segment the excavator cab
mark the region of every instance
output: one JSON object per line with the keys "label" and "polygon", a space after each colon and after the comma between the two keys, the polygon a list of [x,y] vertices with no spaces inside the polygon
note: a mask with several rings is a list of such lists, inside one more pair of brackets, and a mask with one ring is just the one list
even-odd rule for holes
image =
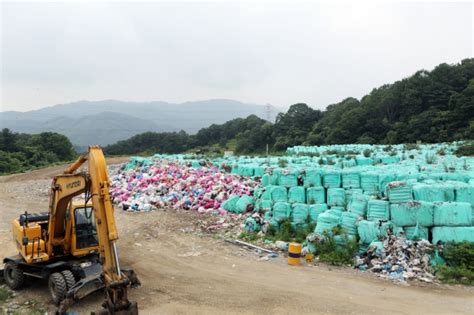
{"label": "excavator cab", "polygon": [[85,205],[80,203],[78,204],[73,204],[70,211],[71,215],[71,223],[72,227],[71,240],[71,251],[72,255],[77,257],[93,253],[94,252],[98,252],[99,243],[94,212],[92,205]]}

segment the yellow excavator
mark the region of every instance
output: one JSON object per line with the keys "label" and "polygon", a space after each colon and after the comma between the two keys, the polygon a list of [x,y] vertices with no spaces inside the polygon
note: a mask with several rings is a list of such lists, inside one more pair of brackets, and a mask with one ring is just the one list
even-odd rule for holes
{"label": "yellow excavator", "polygon": [[[10,288],[16,290],[22,287],[27,277],[47,280],[51,298],[58,306],[58,313],[65,313],[71,304],[95,291],[103,289],[105,293],[103,308],[94,314],[138,314],[137,303],[129,301],[127,295],[128,287],[140,286],[140,282],[132,269],[120,267],[116,243],[118,236],[115,221],[114,210],[109,193],[109,179],[106,162],[102,150],[97,146],[90,146],[87,154],[83,155],[60,175],[54,177],[50,192],[49,210],[45,213],[24,213],[12,222],[13,237],[18,251],[17,255],[4,258],[3,276],[6,283]],[[88,171],[79,172],[79,167],[88,161]]]}

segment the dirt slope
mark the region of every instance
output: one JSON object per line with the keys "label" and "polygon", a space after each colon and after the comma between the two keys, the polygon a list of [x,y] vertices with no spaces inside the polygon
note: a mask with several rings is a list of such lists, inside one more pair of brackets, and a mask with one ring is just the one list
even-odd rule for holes
{"label": "dirt slope", "polygon": [[[258,255],[228,244],[209,235],[201,234],[197,222],[203,216],[190,212],[160,211],[149,213],[133,214],[117,210],[117,219],[120,234],[119,247],[122,263],[134,267],[144,286],[130,291],[130,298],[138,302],[141,314],[247,314],[264,313],[287,314],[293,313],[334,314],[474,314],[474,288],[444,286],[398,285],[346,268],[330,268],[326,266],[312,266],[290,267],[282,257],[266,261],[259,260]],[[51,178],[63,167],[55,167],[24,174],[0,177],[0,258],[15,253],[9,230],[11,220],[23,211],[43,211],[47,208],[48,188]],[[44,303],[48,309],[54,310],[45,283],[37,281],[19,293],[15,300],[35,299]],[[73,306],[74,310],[84,315],[100,306],[102,294],[98,293]]]}

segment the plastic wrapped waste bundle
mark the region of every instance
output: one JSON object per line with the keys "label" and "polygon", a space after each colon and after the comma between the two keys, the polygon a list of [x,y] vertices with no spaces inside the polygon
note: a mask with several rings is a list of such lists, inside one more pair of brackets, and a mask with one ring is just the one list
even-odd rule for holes
{"label": "plastic wrapped waste bundle", "polygon": [[390,202],[393,203],[404,203],[409,202],[413,200],[412,193],[412,187],[405,182],[401,181],[393,181],[395,182],[390,182],[386,187],[387,194]]}
{"label": "plastic wrapped waste bundle", "polygon": [[327,204],[330,206],[344,206],[345,204],[345,192],[343,188],[329,188],[327,191]]}
{"label": "plastic wrapped waste bundle", "polygon": [[379,177],[378,173],[372,172],[366,172],[361,174],[361,188],[366,192],[370,194],[377,194],[379,191]]}
{"label": "plastic wrapped waste bundle", "polygon": [[326,195],[325,188],[321,186],[322,187],[311,187],[307,188],[306,193],[306,195],[307,203],[311,205],[312,204],[322,204],[326,202]]}
{"label": "plastic wrapped waste bundle", "polygon": [[474,185],[464,184],[457,184],[455,187],[455,200],[458,202],[466,202],[472,204],[470,205],[474,205]]}
{"label": "plastic wrapped waste bundle", "polygon": [[357,227],[358,233],[360,239],[360,243],[366,244],[370,244],[373,241],[378,239],[378,238],[381,234],[377,222],[363,220],[359,222]]}
{"label": "plastic wrapped waste bundle", "polygon": [[261,185],[264,187],[271,185],[271,176],[269,174],[266,174],[262,175],[261,181]]}
{"label": "plastic wrapped waste bundle", "polygon": [[323,175],[323,186],[326,188],[337,188],[341,187],[341,176],[340,172],[336,171],[328,170]]}
{"label": "plastic wrapped waste bundle", "polygon": [[281,221],[290,217],[291,213],[291,206],[289,203],[285,202],[276,202],[273,207],[273,210],[272,225],[278,225]]}
{"label": "plastic wrapped waste bundle", "polygon": [[439,226],[471,226],[473,219],[472,207],[470,203],[456,202],[446,202],[444,203],[435,203],[434,210],[434,225]]}
{"label": "plastic wrapped waste bundle", "polygon": [[322,179],[320,170],[316,169],[306,169],[303,178],[304,186],[307,187],[313,187],[322,186]]}
{"label": "plastic wrapped waste bundle", "polygon": [[455,200],[454,190],[453,186],[449,184],[439,183],[434,183],[430,184],[426,183],[417,183],[412,187],[415,200],[433,202],[447,202]]}
{"label": "plastic wrapped waste bundle", "polygon": [[295,186],[290,188],[289,187],[288,196],[288,202],[293,203],[304,203],[306,202],[305,189],[303,186]]}
{"label": "plastic wrapped waste bundle", "polygon": [[254,204],[252,203],[254,202],[252,197],[247,195],[242,195],[236,203],[235,206],[235,212],[240,213],[246,212],[249,206]]}
{"label": "plastic wrapped waste bundle", "polygon": [[240,198],[238,195],[232,195],[227,200],[222,203],[221,207],[226,210],[230,212],[234,212],[234,213],[238,212],[237,208],[236,207],[237,202],[241,199]]}
{"label": "plastic wrapped waste bundle", "polygon": [[331,230],[339,224],[340,218],[340,217],[332,213],[329,213],[329,211],[327,211],[319,215],[318,220],[314,233],[318,235],[323,235],[324,232],[327,231],[327,233],[331,233]]}
{"label": "plastic wrapped waste bundle", "polygon": [[295,203],[294,205],[293,203],[292,216],[292,222],[295,224],[306,224],[309,216],[309,209],[308,205],[301,203]]}
{"label": "plastic wrapped waste bundle", "polygon": [[348,207],[348,211],[355,213],[361,216],[365,216],[367,209],[368,198],[366,195],[358,193],[356,194],[357,193],[353,194],[349,202]]}
{"label": "plastic wrapped waste bundle", "polygon": [[285,187],[279,186],[272,186],[271,191],[271,198],[273,202],[287,202],[288,199],[287,194],[287,190]]}
{"label": "plastic wrapped waste bundle", "polygon": [[295,170],[282,170],[282,171],[279,178],[278,185],[289,188],[290,187],[297,186],[298,184],[298,172]]}
{"label": "plastic wrapped waste bundle", "polygon": [[408,227],[404,227],[404,232],[408,240],[418,240],[423,239],[428,240],[428,228],[417,225],[415,226]]}
{"label": "plastic wrapped waste bundle", "polygon": [[357,213],[347,212],[343,212],[341,216],[341,226],[346,230],[349,235],[357,235],[357,223],[361,218]]}
{"label": "plastic wrapped waste bundle", "polygon": [[357,172],[349,172],[347,171],[342,173],[342,187],[347,189],[348,188],[360,188],[360,174]]}
{"label": "plastic wrapped waste bundle", "polygon": [[374,165],[374,160],[369,158],[359,157],[357,157],[356,160],[356,164],[360,166]]}
{"label": "plastic wrapped waste bundle", "polygon": [[328,208],[327,204],[315,204],[309,206],[309,211],[310,221],[313,223],[317,222],[319,215],[328,210]]}
{"label": "plastic wrapped waste bundle", "polygon": [[389,220],[390,217],[389,204],[387,201],[379,200],[370,200],[368,201],[367,212],[367,219],[371,221],[382,220]]}
{"label": "plastic wrapped waste bundle", "polygon": [[434,207],[433,203],[426,202],[420,201],[411,201],[413,202],[404,203],[390,204],[390,215],[391,221],[395,224],[399,226],[413,226],[419,224],[420,226],[424,226],[428,227],[433,226],[434,222]]}
{"label": "plastic wrapped waste bundle", "polygon": [[450,242],[450,241],[458,243],[465,241],[474,242],[474,225],[469,227],[436,227],[432,228],[432,243],[436,245],[439,241],[446,242]]}

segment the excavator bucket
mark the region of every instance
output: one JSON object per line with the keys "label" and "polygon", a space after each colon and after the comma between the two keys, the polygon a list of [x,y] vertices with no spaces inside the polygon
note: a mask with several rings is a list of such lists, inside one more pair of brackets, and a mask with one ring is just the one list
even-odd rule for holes
{"label": "excavator bucket", "polygon": [[112,315],[110,314],[119,315],[138,315],[138,307],[136,302],[130,302],[129,308],[117,311],[116,311],[112,313],[108,310],[106,309],[102,309],[98,311],[91,312],[91,315]]}

